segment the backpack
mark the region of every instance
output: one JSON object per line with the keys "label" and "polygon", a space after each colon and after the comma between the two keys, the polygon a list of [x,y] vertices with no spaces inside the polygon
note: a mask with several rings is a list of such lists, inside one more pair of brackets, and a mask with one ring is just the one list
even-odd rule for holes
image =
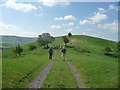
{"label": "backpack", "polygon": [[62,52],[65,53],[66,53],[66,49],[62,49]]}
{"label": "backpack", "polygon": [[50,53],[54,52],[53,51],[51,47],[48,51]]}

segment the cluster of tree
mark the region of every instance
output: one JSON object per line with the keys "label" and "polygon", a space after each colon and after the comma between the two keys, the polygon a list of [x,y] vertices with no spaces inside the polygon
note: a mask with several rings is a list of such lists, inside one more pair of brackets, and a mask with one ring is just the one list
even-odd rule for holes
{"label": "cluster of tree", "polygon": [[54,39],[54,37],[53,37],[48,33],[43,33],[43,34],[38,36],[37,43],[38,41],[39,45],[43,45],[45,49],[46,48],[49,48],[48,44],[49,44],[50,42],[51,44]]}
{"label": "cluster of tree", "polygon": [[12,48],[12,51],[17,55],[15,56],[21,55],[21,54],[23,51],[22,47],[18,44],[17,46]]}

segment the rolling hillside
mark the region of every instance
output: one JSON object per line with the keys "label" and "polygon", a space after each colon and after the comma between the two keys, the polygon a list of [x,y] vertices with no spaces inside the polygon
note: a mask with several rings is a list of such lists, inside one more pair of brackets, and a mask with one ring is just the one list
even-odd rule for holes
{"label": "rolling hillside", "polygon": [[2,44],[4,49],[4,47],[8,48],[6,47],[10,47],[20,44],[21,45],[34,42],[38,39],[36,38],[31,38],[25,37],[11,36],[0,36],[1,39],[2,37],[2,41],[0,41]]}
{"label": "rolling hillside", "polygon": [[[87,87],[92,88],[117,88],[118,86],[118,58],[104,55],[104,48],[109,47],[114,51],[115,51],[117,46],[117,42],[92,37],[88,36],[80,35],[73,35],[73,36],[69,38],[70,42],[66,48],[67,49],[66,60],[67,61],[68,61],[74,66],[78,73],[82,76],[83,80]],[[39,73],[50,61],[48,58],[48,53],[47,49],[43,49],[43,46],[39,46],[36,41],[32,43],[23,45],[22,44],[23,51],[21,56],[15,58],[15,54],[10,50],[3,51],[2,58],[3,64],[3,79],[2,77],[3,83],[3,88],[29,88],[29,86],[30,82],[36,78]],[[43,87],[44,88],[59,88],[57,87],[63,88],[67,88],[71,87],[72,88],[76,88],[77,86],[73,76],[66,62],[62,61],[61,57],[61,53],[57,49],[56,51],[58,52],[53,54],[56,59],[55,64],[54,64],[52,69],[49,73],[44,82]],[[56,37],[54,41],[50,44],[48,45],[53,47],[58,45],[60,46],[64,46],[63,42],[62,37]],[[31,51],[28,50],[30,45],[35,45],[37,48]]]}

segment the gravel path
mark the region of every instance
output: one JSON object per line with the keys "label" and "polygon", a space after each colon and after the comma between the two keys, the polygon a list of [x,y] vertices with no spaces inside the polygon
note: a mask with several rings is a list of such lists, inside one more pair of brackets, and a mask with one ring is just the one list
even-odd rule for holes
{"label": "gravel path", "polygon": [[81,77],[77,72],[75,68],[73,66],[68,60],[67,63],[72,71],[77,83],[78,87],[81,88],[86,88],[84,84],[81,79]]}
{"label": "gravel path", "polygon": [[40,73],[36,79],[37,80],[35,80],[31,83],[30,88],[41,88],[42,85],[47,75],[51,69],[53,64],[54,64],[55,61],[51,61]]}

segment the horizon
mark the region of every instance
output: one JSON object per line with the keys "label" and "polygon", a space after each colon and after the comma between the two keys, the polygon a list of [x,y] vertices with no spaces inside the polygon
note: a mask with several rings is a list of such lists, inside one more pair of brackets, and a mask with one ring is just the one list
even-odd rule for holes
{"label": "horizon", "polygon": [[[118,15],[119,9],[118,2],[69,2],[59,3],[52,0],[52,4],[51,2],[16,2],[16,0],[8,0],[0,5],[2,13],[2,21],[0,18],[0,32],[2,32],[1,36],[2,35],[10,35],[24,37],[38,37],[39,34],[45,33],[49,33],[53,36],[56,37],[66,35],[70,32],[74,35],[83,35],[95,37],[105,39],[114,41],[118,41]],[[82,9],[85,8],[85,10]]]}
{"label": "horizon", "polygon": [[[0,35],[1,36],[10,36],[11,38],[11,36],[15,37],[19,37],[28,38],[39,38],[37,37],[30,37],[22,36],[10,35]],[[85,36],[89,36],[90,37],[102,39],[112,41],[119,42],[119,40],[117,41],[109,39],[98,37],[87,35],[82,35]],[[59,37],[66,36],[68,35],[64,35],[60,36],[57,36],[54,38]],[[75,35],[71,34],[74,36],[77,36]],[[79,36],[79,35],[78,34],[78,36]],[[53,37],[54,37],[54,36],[53,35]]]}

